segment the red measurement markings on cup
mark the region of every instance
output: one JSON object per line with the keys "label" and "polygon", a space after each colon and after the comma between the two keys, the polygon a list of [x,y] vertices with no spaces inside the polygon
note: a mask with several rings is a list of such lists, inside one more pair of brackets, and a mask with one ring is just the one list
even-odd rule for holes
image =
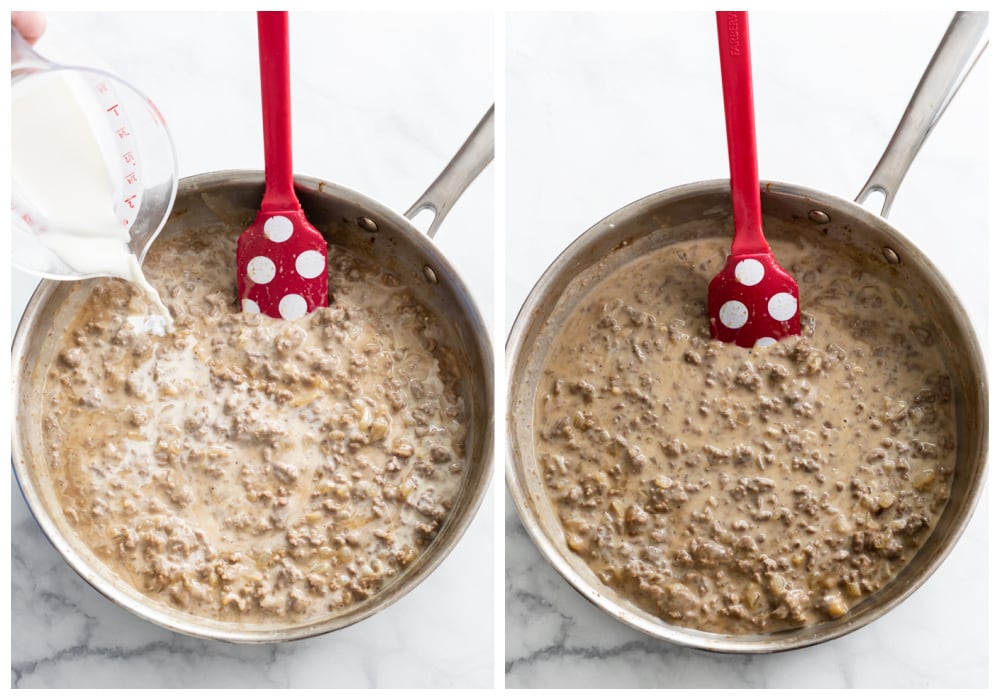
{"label": "red measurement markings on cup", "polygon": [[119,142],[121,162],[115,173],[124,190],[120,192],[116,212],[124,226],[128,226],[133,218],[133,214],[141,208],[142,201],[141,176],[141,167],[137,160],[135,136],[127,114],[128,105],[121,102],[121,95],[117,93],[112,83],[106,80],[98,80],[91,84],[97,95],[100,103],[104,108],[108,126]]}

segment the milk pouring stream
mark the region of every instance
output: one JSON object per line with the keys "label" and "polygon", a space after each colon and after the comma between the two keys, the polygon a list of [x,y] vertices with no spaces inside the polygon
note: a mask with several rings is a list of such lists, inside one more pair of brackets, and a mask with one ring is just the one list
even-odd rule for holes
{"label": "milk pouring stream", "polygon": [[35,222],[33,239],[82,277],[110,275],[125,279],[139,286],[149,298],[154,316],[141,322],[149,331],[161,333],[172,325],[171,317],[156,291],[143,276],[137,255],[129,248],[130,233],[114,209],[121,198],[116,176],[105,154],[110,151],[102,141],[113,136],[93,122],[95,111],[83,108],[91,97],[70,72],[54,71],[13,83],[12,88],[12,188],[41,220]]}

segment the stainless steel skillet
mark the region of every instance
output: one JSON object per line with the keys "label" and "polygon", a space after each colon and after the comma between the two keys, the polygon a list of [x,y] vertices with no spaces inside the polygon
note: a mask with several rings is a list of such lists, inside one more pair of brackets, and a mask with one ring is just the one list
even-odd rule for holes
{"label": "stainless steel skillet", "polygon": [[[171,630],[195,636],[235,642],[278,642],[318,635],[350,625],[388,607],[426,578],[456,545],[478,509],[492,474],[493,424],[493,353],[488,331],[460,275],[430,239],[450,207],[493,157],[494,120],[492,107],[457,154],[405,216],[356,191],[312,177],[296,177],[297,193],[310,221],[330,239],[383,266],[412,288],[417,299],[445,322],[463,375],[463,390],[469,413],[469,431],[466,447],[468,465],[459,497],[433,543],[399,576],[371,598],[320,620],[271,624],[244,624],[211,620],[187,614],[146,597],[118,577],[82,543],[61,511],[51,483],[45,477],[45,450],[41,426],[45,409],[39,390],[61,334],[96,281],[65,282],[43,281],[31,298],[19,324],[12,347],[13,394],[12,458],[15,474],[29,508],[50,541],[79,575],[105,596],[137,615]],[[218,231],[223,228],[239,233],[252,220],[264,188],[263,171],[221,171],[182,179],[174,208],[160,236],[170,237],[194,230]],[[436,214],[426,235],[417,229],[408,218],[427,208]]]}

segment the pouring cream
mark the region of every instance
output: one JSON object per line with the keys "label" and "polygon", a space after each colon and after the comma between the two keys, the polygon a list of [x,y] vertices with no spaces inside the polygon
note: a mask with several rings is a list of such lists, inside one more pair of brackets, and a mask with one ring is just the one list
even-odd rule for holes
{"label": "pouring cream", "polygon": [[101,141],[102,131],[93,123],[91,113],[84,109],[82,101],[91,99],[82,88],[61,72],[57,71],[15,82],[12,86],[12,187],[30,208],[34,241],[50,256],[54,256],[78,277],[113,276],[125,279],[141,288],[151,303],[152,318],[137,323],[156,335],[172,329],[171,314],[143,274],[138,258],[129,246],[130,231],[114,210],[121,193],[106,156],[108,144]]}

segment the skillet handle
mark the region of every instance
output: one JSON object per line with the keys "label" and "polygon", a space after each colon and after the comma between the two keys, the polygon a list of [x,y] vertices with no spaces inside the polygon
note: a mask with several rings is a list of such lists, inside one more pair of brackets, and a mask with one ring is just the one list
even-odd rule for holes
{"label": "skillet handle", "polygon": [[492,160],[494,156],[494,108],[492,104],[482,119],[456,154],[437,178],[405,213],[405,217],[412,220],[420,211],[429,210],[435,214],[425,234],[432,239],[444,218],[457,200],[466,189]]}
{"label": "skillet handle", "polygon": [[885,197],[880,216],[886,217],[904,177],[923,143],[936,124],[988,43],[986,32],[988,25],[988,12],[957,12],[951,22],[924,73],[883,155],[855,200],[860,205],[874,192],[881,192]]}

